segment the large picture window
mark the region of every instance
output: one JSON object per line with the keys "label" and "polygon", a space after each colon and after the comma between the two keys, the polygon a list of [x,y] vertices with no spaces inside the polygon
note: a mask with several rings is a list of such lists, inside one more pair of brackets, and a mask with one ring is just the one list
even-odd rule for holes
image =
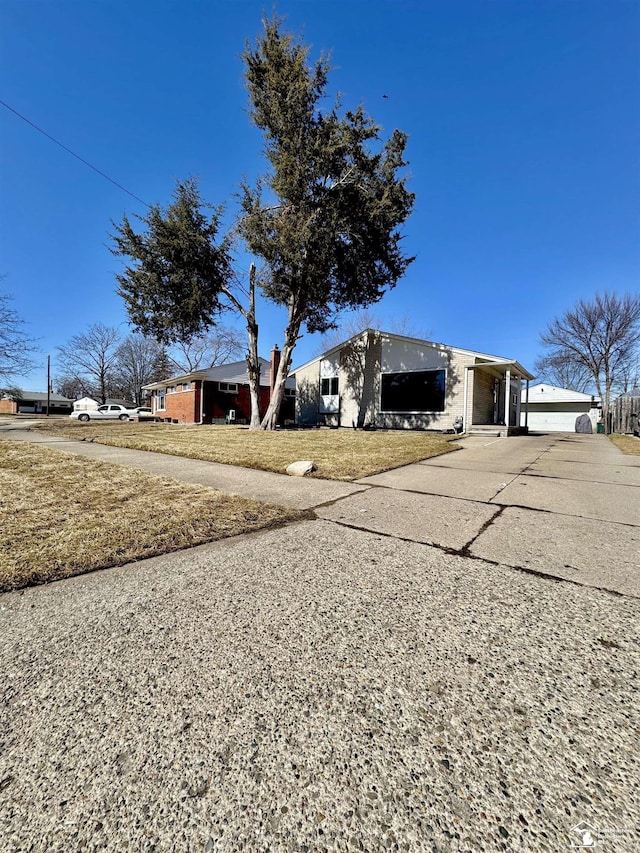
{"label": "large picture window", "polygon": [[445,370],[430,370],[428,371],[405,372],[382,374],[381,379],[381,411],[386,412],[445,412],[445,389],[446,385]]}

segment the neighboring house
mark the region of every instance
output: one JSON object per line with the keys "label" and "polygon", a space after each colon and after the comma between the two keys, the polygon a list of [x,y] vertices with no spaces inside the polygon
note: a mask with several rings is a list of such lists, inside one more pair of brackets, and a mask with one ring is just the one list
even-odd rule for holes
{"label": "neighboring house", "polygon": [[496,433],[520,432],[521,398],[522,380],[528,382],[533,376],[515,360],[376,330],[368,329],[291,371],[296,380],[296,421],[303,425],[322,424],[345,427],[444,430],[484,428]]}
{"label": "neighboring house", "polygon": [[85,397],[77,400],[73,403],[73,411],[96,411],[101,403],[89,397]]}
{"label": "neighboring house", "polygon": [[[530,430],[545,432],[574,432],[577,418],[583,414],[589,414],[595,434],[600,414],[599,402],[598,398],[588,394],[554,386],[546,383],[540,383],[529,387],[528,392],[528,426]],[[522,402],[525,402],[526,391],[523,391]]]}
{"label": "neighboring house", "polygon": [[[155,415],[171,422],[193,424],[232,423],[242,424],[251,422],[251,405],[246,360],[235,362],[177,376],[144,386],[150,399],[149,403]],[[271,361],[260,358],[261,371],[260,390],[260,415],[264,414],[268,406],[275,376],[279,364],[280,352],[276,346],[271,354]],[[288,378],[280,418],[281,423],[294,420],[295,381]]]}
{"label": "neighboring house", "polygon": [[47,413],[47,405],[49,405],[49,414],[68,414],[72,411],[73,401],[59,394],[43,392],[24,391],[19,398],[6,397],[0,401],[0,413],[33,413],[38,414]]}
{"label": "neighboring house", "polygon": [[[73,411],[96,411],[102,403],[90,397],[85,397],[77,400],[73,403]],[[133,408],[134,404],[130,401],[118,398],[107,398],[104,404],[119,405],[123,406],[126,408]]]}

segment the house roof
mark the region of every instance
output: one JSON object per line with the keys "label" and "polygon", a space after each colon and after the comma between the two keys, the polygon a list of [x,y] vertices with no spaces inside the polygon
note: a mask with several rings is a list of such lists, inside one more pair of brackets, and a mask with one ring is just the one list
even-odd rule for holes
{"label": "house roof", "polygon": [[[449,350],[460,353],[468,354],[485,360],[489,363],[505,366],[513,366],[516,372],[525,378],[531,379],[535,378],[516,360],[470,350],[441,343],[374,329],[367,329],[347,339],[341,343],[329,349],[291,371],[289,375],[294,375],[298,371],[306,368],[315,362],[328,357],[362,336],[374,333],[381,335],[384,339],[392,339]],[[476,366],[481,367],[481,364]]]}
{"label": "house roof", "polygon": [[[589,404],[599,402],[599,398],[589,394],[555,386],[547,383],[539,383],[529,387],[529,404],[552,403],[576,403]],[[525,393],[523,390],[523,399],[525,399]]]}
{"label": "house roof", "polygon": [[[29,401],[40,402],[46,402],[48,398],[47,392],[22,391],[19,401],[25,402]],[[73,400],[56,393],[50,393],[49,398],[51,403],[65,404],[72,405]]]}
{"label": "house roof", "polygon": [[[155,390],[183,382],[194,380],[199,380],[234,383],[239,384],[248,384],[247,365],[245,360],[215,366],[207,369],[174,376],[161,381],[143,386],[146,390]],[[270,362],[260,356],[259,360],[261,371],[260,386],[269,386],[269,376]],[[295,387],[295,381],[287,379],[286,387]]]}

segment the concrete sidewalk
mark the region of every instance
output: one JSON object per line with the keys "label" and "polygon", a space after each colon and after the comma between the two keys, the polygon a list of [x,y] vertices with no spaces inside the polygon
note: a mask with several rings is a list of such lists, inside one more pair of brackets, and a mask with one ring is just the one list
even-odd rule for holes
{"label": "concrete sidewalk", "polygon": [[3,434],[13,440],[25,441],[87,458],[124,466],[194,484],[203,485],[227,493],[301,510],[309,509],[365,490],[367,486],[326,480],[292,477],[285,475],[165,454],[111,447],[94,442],[76,440],[52,436],[32,430],[15,428],[9,429],[0,427],[0,439]]}

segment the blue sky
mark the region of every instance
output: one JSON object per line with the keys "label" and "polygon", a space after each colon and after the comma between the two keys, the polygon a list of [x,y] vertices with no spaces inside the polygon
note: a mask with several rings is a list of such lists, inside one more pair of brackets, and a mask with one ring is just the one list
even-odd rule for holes
{"label": "blue sky", "polygon": [[[389,134],[395,126],[407,132],[410,187],[416,194],[415,210],[405,228],[407,252],[418,256],[406,275],[375,309],[385,324],[404,316],[437,341],[518,359],[530,369],[540,350],[538,336],[550,319],[599,289],[636,292],[640,289],[640,1],[498,0],[387,0],[280,0],[277,10],[312,47],[312,58],[324,49],[332,52],[331,92],[342,91],[345,108],[361,103]],[[246,39],[256,38],[266,3],[241,0],[81,0],[0,0],[0,99],[145,201],[169,203],[175,179],[198,175],[204,197],[216,204],[226,202],[230,222],[236,209],[233,196],[241,179],[264,171],[261,134],[249,122],[240,56]],[[41,349],[40,368],[19,382],[27,390],[46,390],[46,354],[56,374],[56,347],[97,321],[127,329],[127,317],[114,285],[119,261],[108,252],[110,221],[145,211],[143,206],[0,106],[0,291],[9,292]],[[260,353],[282,342],[283,310],[260,304]],[[317,352],[319,337],[304,335],[293,359],[299,364]]]}

